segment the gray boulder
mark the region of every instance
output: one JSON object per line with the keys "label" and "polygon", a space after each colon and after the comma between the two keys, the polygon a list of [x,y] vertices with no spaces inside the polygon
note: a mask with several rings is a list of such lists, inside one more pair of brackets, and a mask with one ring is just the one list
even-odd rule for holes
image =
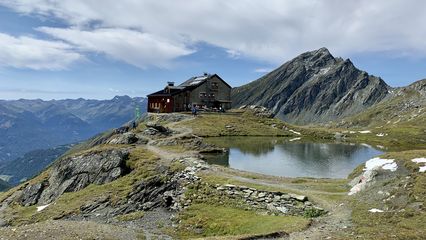
{"label": "gray boulder", "polygon": [[127,150],[119,149],[111,149],[98,152],[87,153],[82,155],[65,158],[58,161],[53,165],[50,177],[48,180],[48,186],[42,193],[39,202],[45,203],[49,203],[65,192],[72,192],[80,190],[91,184],[102,184],[110,182],[130,172],[126,165],[126,161],[129,154]]}
{"label": "gray boulder", "polygon": [[42,193],[45,186],[45,183],[43,182],[32,185],[30,185],[25,188],[20,196],[17,200],[18,203],[23,206],[29,206],[33,205],[37,203]]}

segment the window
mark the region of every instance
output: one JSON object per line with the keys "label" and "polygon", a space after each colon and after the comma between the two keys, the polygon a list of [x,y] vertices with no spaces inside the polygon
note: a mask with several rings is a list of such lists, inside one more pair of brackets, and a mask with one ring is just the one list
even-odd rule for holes
{"label": "window", "polygon": [[207,96],[205,92],[200,92],[199,95],[200,98],[205,98]]}
{"label": "window", "polygon": [[212,82],[211,85],[211,89],[213,90],[217,90],[219,88],[219,84],[216,82]]}

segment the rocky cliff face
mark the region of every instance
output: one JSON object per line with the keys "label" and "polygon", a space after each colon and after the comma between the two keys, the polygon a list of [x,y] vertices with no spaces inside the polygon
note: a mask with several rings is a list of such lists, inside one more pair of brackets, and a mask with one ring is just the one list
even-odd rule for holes
{"label": "rocky cliff face", "polygon": [[299,124],[322,123],[342,118],[360,112],[384,99],[391,88],[381,79],[356,68],[349,59],[334,58],[327,49],[323,48],[315,51],[304,53],[257,80],[232,90],[232,98],[234,107],[245,105],[257,105],[266,107],[272,110],[276,116],[285,121]]}

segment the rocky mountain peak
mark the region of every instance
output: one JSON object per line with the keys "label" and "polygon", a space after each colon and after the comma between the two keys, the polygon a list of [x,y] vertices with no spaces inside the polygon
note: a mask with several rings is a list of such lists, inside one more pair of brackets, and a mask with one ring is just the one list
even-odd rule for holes
{"label": "rocky mountain peak", "polygon": [[[337,62],[336,60],[327,48],[320,48],[320,49],[313,51],[307,52],[294,59],[295,62],[300,62],[298,61],[303,60],[303,63],[308,67],[314,68],[317,67],[323,67],[334,64]],[[301,59],[298,58],[300,57]]]}
{"label": "rocky mountain peak", "polygon": [[388,94],[389,86],[382,80],[356,68],[350,59],[335,58],[325,47],[320,49],[303,53],[257,80],[232,90],[233,103],[235,107],[246,105],[258,105],[271,109],[275,115],[284,120],[292,123],[305,124],[326,122],[344,117],[361,111],[382,100]]}

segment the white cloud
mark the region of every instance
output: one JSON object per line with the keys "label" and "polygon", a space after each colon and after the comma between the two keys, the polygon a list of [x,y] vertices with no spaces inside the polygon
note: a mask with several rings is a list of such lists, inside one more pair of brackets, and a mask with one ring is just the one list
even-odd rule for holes
{"label": "white cloud", "polygon": [[274,69],[268,68],[256,68],[254,71],[254,72],[259,73],[268,73],[272,71]]}
{"label": "white cloud", "polygon": [[35,39],[33,38],[24,36],[18,37],[11,36],[6,34],[0,33],[0,66],[6,67],[25,68],[36,70],[61,70],[65,69],[75,62],[85,58],[77,52],[74,51],[71,46],[65,43],[57,41],[51,41]]}
{"label": "white cloud", "polygon": [[58,28],[42,27],[37,29],[52,36],[73,44],[83,51],[89,51],[103,53],[112,58],[123,61],[138,67],[143,68],[147,66],[151,66],[168,67],[171,59],[190,54],[194,52],[182,43],[176,42],[170,42],[169,40],[147,33],[142,33],[138,31],[132,30],[113,28],[102,28],[90,31],[86,31],[75,28],[66,28],[68,29]]}
{"label": "white cloud", "polygon": [[[103,32],[112,29],[123,36],[134,37],[135,42],[123,42],[127,52],[137,53],[140,49],[135,46],[138,39],[153,43],[160,39],[159,45],[154,44],[153,48],[160,49],[159,53],[163,55],[153,59],[152,63],[162,65],[175,57],[190,53],[190,45],[199,42],[206,42],[242,55],[274,63],[280,63],[302,52],[326,46],[337,55],[347,56],[354,53],[384,51],[397,54],[426,56],[426,29],[423,25],[426,21],[426,1],[420,0],[399,1],[395,0],[320,0],[272,0],[268,1],[248,0],[235,1],[219,0],[187,0],[183,2],[174,0],[147,0],[143,1],[125,0],[120,1],[105,0],[101,3],[97,0],[0,0],[0,4],[6,5],[22,13],[59,17],[75,28],[69,29],[43,29],[59,39],[64,39],[89,50],[103,52],[110,56],[138,66],[144,66],[151,62],[150,56],[139,56],[117,53],[116,43],[102,37],[111,36]],[[170,49],[173,53],[169,56],[161,50]],[[114,34],[115,39],[121,39]],[[147,43],[146,48],[152,47]],[[149,51],[144,48],[143,53]],[[87,29],[85,31],[75,29]]]}
{"label": "white cloud", "polygon": [[235,50],[229,49],[227,50],[226,51],[228,55],[228,57],[233,58],[231,59],[236,59],[240,58],[241,54],[241,53]]}

